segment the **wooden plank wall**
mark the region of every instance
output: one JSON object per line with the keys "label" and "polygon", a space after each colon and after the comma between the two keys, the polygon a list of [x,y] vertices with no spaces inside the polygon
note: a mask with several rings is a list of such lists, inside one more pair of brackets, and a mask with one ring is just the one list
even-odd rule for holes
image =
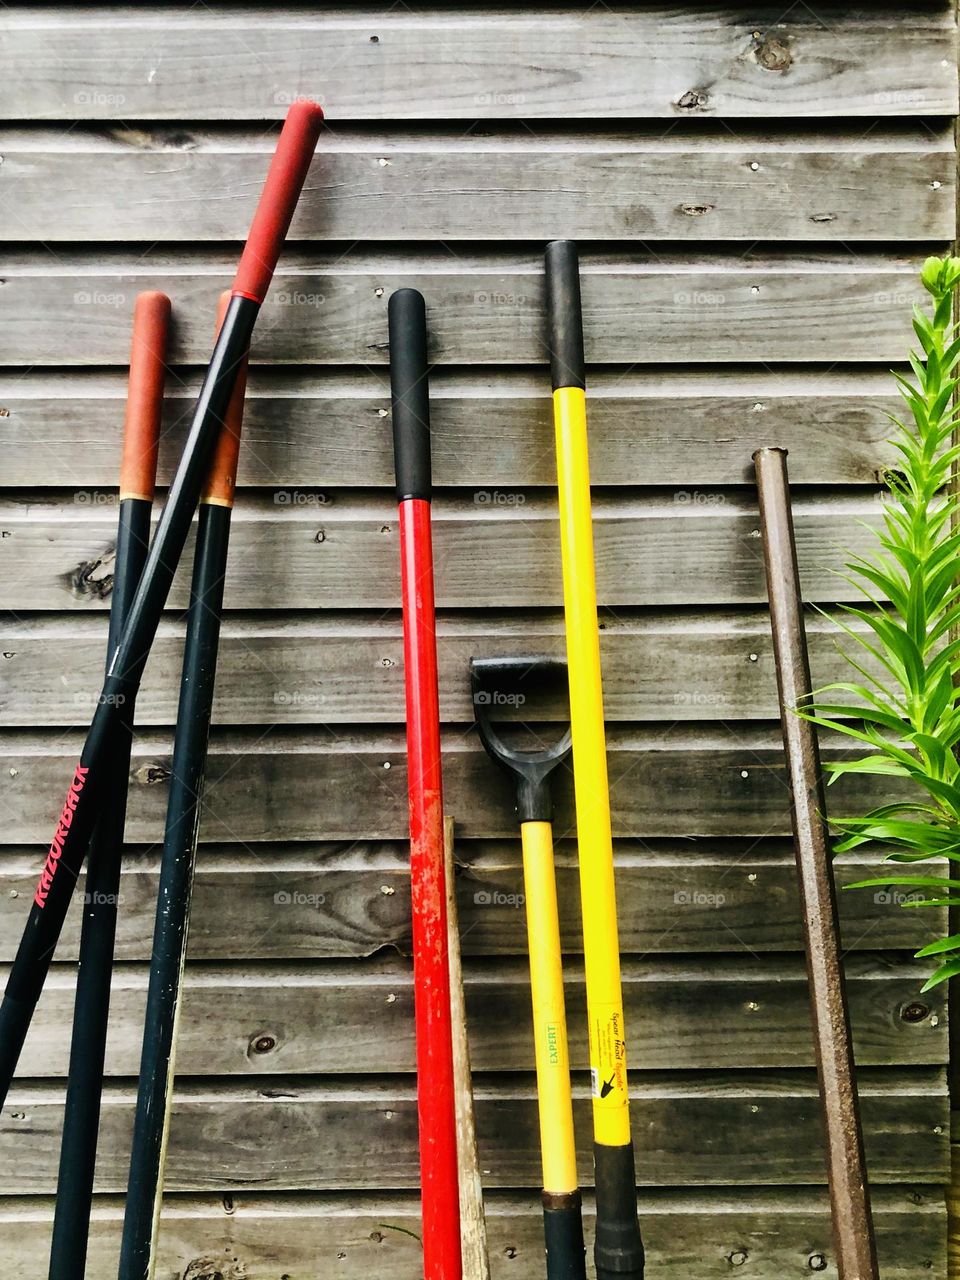
{"label": "wooden plank wall", "polygon": [[[115,484],[131,306],[138,288],[167,288],[177,317],[162,470],[169,476],[210,339],[216,297],[230,275],[285,107],[300,93],[322,99],[330,118],[255,342],[192,937],[162,1245],[161,1280],[419,1276],[397,529],[390,485],[386,304],[391,289],[413,283],[427,294],[434,362],[436,507],[448,796],[459,825],[459,892],[481,1147],[496,1280],[540,1275],[538,1172],[518,859],[508,792],[471,735],[465,667],[470,654],[561,649],[560,580],[540,271],[543,241],[565,235],[582,241],[600,584],[639,1177],[651,1275],[664,1280],[800,1280],[812,1271],[835,1277],[750,457],[765,442],[789,446],[806,593],[827,608],[851,595],[837,570],[877,516],[894,388],[887,369],[906,357],[919,262],[955,237],[957,77],[954,16],[947,3],[712,6],[664,3],[568,7],[6,6],[0,16],[0,105],[7,120],[0,167],[0,841],[0,959],[9,963],[103,657],[112,568]],[[943,989],[919,997],[924,970],[910,956],[944,921],[856,892],[843,897],[848,969],[884,1280],[946,1274],[947,1031]],[[135,758],[90,1278],[114,1276],[187,582],[181,575],[146,679]],[[45,1277],[78,926],[73,914],[0,1125],[0,1245],[7,1275]],[[589,1180],[580,945],[570,794],[558,796],[559,857],[584,1178]],[[841,671],[829,622],[810,620],[816,678]],[[869,850],[838,871],[850,883],[877,863]]]}

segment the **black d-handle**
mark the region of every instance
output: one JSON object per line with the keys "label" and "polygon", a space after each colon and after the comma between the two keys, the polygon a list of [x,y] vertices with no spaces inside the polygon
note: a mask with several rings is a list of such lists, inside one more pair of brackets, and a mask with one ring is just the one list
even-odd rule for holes
{"label": "black d-handle", "polygon": [[388,306],[388,318],[392,411],[397,494],[399,502],[411,498],[431,500],[431,465],[426,313],[424,298],[418,290],[405,288],[392,293]]}
{"label": "black d-handle", "polygon": [[493,717],[501,699],[524,689],[550,688],[555,683],[566,689],[567,669],[565,660],[544,656],[512,656],[500,658],[472,658],[470,664],[471,691],[476,721],[482,743],[491,758],[512,775],[517,789],[517,811],[520,822],[551,820],[552,809],[550,783],[552,775],[571,753],[572,739],[569,727],[554,745],[541,750],[523,750],[509,746],[494,727]]}

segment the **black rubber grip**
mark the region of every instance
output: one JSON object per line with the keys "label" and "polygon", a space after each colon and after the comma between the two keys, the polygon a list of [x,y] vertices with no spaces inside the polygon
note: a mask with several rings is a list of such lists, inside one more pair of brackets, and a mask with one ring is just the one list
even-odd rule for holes
{"label": "black rubber grip", "polygon": [[396,484],[398,499],[420,498],[429,500],[431,495],[431,466],[426,314],[423,295],[413,289],[401,289],[391,295],[388,306],[389,345]]}
{"label": "black rubber grip", "polygon": [[607,1146],[595,1142],[594,1148],[597,1213],[595,1245],[596,1280],[643,1280],[645,1259],[638,1218],[634,1151],[632,1143],[625,1146]]}
{"label": "black rubber grip", "polygon": [[553,390],[566,387],[585,388],[585,368],[578,252],[574,241],[561,240],[548,243],[545,255],[546,281],[546,304],[548,320],[547,337],[550,355]]}
{"label": "black rubber grip", "polygon": [[586,1280],[585,1252],[580,1193],[576,1192],[562,1197],[544,1195],[544,1230],[547,1280]]}

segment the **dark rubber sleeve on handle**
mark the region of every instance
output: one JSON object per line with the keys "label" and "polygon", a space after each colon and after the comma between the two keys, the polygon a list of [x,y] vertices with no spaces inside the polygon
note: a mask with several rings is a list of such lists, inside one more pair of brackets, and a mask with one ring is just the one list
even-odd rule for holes
{"label": "dark rubber sleeve on handle", "polygon": [[544,1231],[547,1280],[586,1280],[586,1268],[580,1192],[575,1192],[564,1196],[549,1196],[544,1192]]}
{"label": "dark rubber sleeve on handle", "polygon": [[246,297],[260,304],[264,299],[313,157],[323,120],[323,110],[315,103],[303,100],[293,104],[289,110],[272,160],[241,259],[232,290],[233,295]]}
{"label": "dark rubber sleeve on handle", "polygon": [[606,1146],[595,1142],[594,1148],[597,1213],[595,1245],[596,1280],[643,1280],[645,1259],[638,1220],[634,1150],[632,1143],[624,1146]]}
{"label": "dark rubber sleeve on handle", "polygon": [[162,292],[147,291],[137,295],[134,310],[126,410],[120,476],[120,498],[152,499],[155,486],[165,371],[165,362],[171,310],[170,299]]}
{"label": "dark rubber sleeve on handle", "polygon": [[403,289],[393,293],[389,299],[388,315],[392,406],[397,496],[400,501],[410,498],[431,499],[431,464],[426,315],[423,295],[412,289]]}
{"label": "dark rubber sleeve on handle", "polygon": [[[201,496],[200,502],[232,507],[235,493],[244,407],[247,375],[247,360],[244,356],[237,372],[237,378],[225,418],[222,424],[206,481]],[[215,338],[218,336],[228,310],[231,294],[225,291],[220,298],[217,317]]]}
{"label": "dark rubber sleeve on handle", "polygon": [[546,305],[548,320],[547,337],[550,357],[553,390],[566,387],[585,388],[585,369],[579,265],[576,245],[573,241],[562,240],[548,243],[545,256],[546,278]]}

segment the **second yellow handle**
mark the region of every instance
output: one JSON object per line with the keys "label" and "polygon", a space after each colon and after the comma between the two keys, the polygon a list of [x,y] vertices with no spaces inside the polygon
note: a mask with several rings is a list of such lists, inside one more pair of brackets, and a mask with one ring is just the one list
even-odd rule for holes
{"label": "second yellow handle", "polygon": [[551,823],[530,820],[521,825],[529,957],[531,981],[544,1190],[553,1194],[575,1192],[578,1184],[577,1173],[556,883]]}

